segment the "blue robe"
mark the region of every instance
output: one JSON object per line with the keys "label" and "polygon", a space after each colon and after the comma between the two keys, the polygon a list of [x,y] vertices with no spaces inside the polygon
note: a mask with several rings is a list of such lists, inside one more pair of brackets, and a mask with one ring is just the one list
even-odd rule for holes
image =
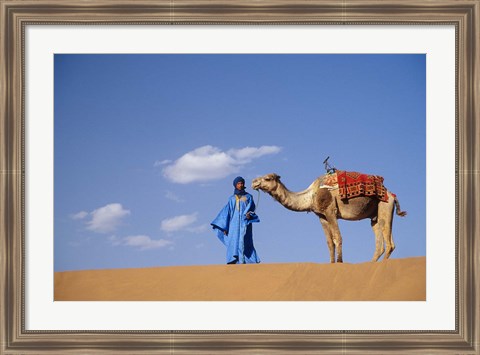
{"label": "blue robe", "polygon": [[[247,193],[243,195],[232,195],[225,206],[211,224],[216,231],[218,239],[227,247],[226,264],[233,263],[259,263],[260,261],[253,244],[252,223],[260,221],[257,215],[253,213],[255,206],[252,195]],[[252,212],[250,220],[246,218],[246,212]],[[223,235],[225,230],[228,235]]]}

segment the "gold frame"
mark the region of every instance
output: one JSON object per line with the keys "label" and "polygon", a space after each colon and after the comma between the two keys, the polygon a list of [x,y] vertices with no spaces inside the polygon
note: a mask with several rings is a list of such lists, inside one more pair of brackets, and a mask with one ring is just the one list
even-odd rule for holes
{"label": "gold frame", "polygon": [[[0,354],[104,353],[173,354],[208,354],[228,351],[232,353],[349,353],[437,353],[480,354],[480,285],[478,273],[480,261],[480,222],[479,175],[480,99],[480,0],[267,0],[263,1],[193,0],[0,0],[0,99],[0,296]],[[24,233],[25,175],[24,152],[25,147],[24,134],[24,33],[26,25],[43,24],[73,24],[202,24],[206,25],[227,24],[300,24],[317,25],[328,24],[383,25],[388,24],[411,25],[454,25],[456,29],[456,308],[456,329],[452,331],[176,331],[31,331],[25,329],[24,288],[25,269]]]}

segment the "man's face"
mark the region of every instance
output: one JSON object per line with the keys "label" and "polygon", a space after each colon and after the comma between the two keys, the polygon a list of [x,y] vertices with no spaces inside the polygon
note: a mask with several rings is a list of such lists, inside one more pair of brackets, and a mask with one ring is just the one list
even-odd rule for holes
{"label": "man's face", "polygon": [[242,190],[246,187],[245,186],[244,182],[240,181],[236,184],[236,189],[241,190]]}

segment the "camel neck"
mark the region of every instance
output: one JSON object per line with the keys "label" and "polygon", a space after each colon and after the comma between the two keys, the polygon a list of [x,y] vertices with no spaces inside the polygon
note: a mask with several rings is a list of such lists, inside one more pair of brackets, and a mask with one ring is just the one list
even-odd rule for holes
{"label": "camel neck", "polygon": [[300,192],[293,192],[287,189],[283,183],[279,182],[277,187],[273,192],[272,190],[271,196],[280,203],[286,208],[293,211],[302,212],[307,212],[311,211],[312,203],[312,190],[310,188]]}

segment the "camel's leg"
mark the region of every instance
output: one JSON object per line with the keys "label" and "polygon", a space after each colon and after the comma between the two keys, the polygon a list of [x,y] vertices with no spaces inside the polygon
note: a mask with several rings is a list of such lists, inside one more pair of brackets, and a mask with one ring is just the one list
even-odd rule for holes
{"label": "camel's leg", "polygon": [[384,203],[380,202],[379,206],[378,215],[378,219],[381,223],[381,226],[385,244],[385,251],[384,260],[389,258],[395,248],[395,245],[393,241],[392,230],[392,225],[395,205],[394,207],[394,200],[391,196],[388,203]]}
{"label": "camel's leg", "polygon": [[330,224],[332,231],[332,238],[336,248],[337,252],[337,262],[341,263],[344,261],[343,260],[342,239],[338,225],[338,223],[336,217],[334,217],[330,223]]}
{"label": "camel's leg", "polygon": [[342,243],[342,239],[338,225],[338,222],[335,214],[331,213],[333,214],[327,214],[326,217],[327,222],[330,229],[331,238],[334,244],[336,250],[337,258],[337,262],[343,262]]}
{"label": "camel's leg", "polygon": [[393,239],[392,230],[392,226],[393,212],[392,215],[392,219],[385,221],[383,228],[383,233],[385,237],[385,250],[386,248],[384,259],[388,259],[393,252],[395,248],[395,245]]}
{"label": "camel's leg", "polygon": [[384,237],[382,231],[382,227],[383,221],[379,222],[378,219],[374,220],[372,218],[371,224],[373,231],[375,235],[375,251],[374,255],[372,259],[372,262],[376,262],[381,256],[384,252],[385,251],[384,246]]}
{"label": "camel's leg", "polygon": [[329,223],[324,217],[320,216],[319,217],[326,239],[327,245],[329,249],[330,257],[330,261],[331,263],[335,263],[335,244],[333,243],[332,234],[330,228]]}

